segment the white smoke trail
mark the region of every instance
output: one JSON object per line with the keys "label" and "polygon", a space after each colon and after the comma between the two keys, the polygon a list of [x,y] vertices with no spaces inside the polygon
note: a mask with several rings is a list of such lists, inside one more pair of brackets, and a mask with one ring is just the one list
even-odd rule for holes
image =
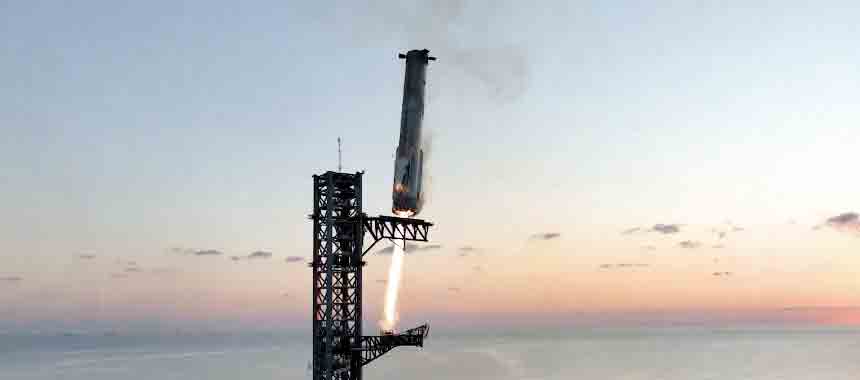
{"label": "white smoke trail", "polygon": [[380,326],[383,331],[392,331],[396,325],[397,319],[397,302],[402,271],[404,252],[404,247],[395,242],[389,270],[389,275],[385,294],[384,311],[384,319],[380,322]]}

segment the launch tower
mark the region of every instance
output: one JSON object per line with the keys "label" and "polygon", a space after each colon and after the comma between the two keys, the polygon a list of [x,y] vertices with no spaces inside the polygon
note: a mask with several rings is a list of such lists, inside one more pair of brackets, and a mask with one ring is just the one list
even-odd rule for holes
{"label": "launch tower", "polygon": [[[363,172],[347,173],[329,171],[321,175],[313,175],[314,197],[313,214],[309,216],[313,223],[313,258],[310,264],[313,274],[313,347],[312,368],[314,380],[362,380],[362,367],[397,346],[422,346],[428,330],[427,324],[398,333],[386,332],[377,336],[362,336],[362,269],[365,264],[363,257],[374,245],[383,239],[426,242],[431,223],[418,219],[385,216],[369,217],[362,211],[362,180]],[[372,243],[364,250],[365,233],[371,238]]]}

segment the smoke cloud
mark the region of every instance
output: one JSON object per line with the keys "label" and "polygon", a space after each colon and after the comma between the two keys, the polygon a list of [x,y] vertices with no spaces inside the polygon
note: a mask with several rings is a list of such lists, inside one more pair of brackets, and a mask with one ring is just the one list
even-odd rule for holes
{"label": "smoke cloud", "polygon": [[483,7],[479,10],[467,9],[465,1],[453,0],[432,0],[405,4],[401,2],[375,1],[364,9],[371,9],[371,19],[359,21],[361,25],[353,25],[354,29],[379,33],[376,37],[381,39],[404,38],[408,48],[418,49],[427,48],[446,65],[446,70],[452,70],[454,74],[459,73],[462,78],[453,78],[459,81],[474,81],[474,85],[463,85],[460,89],[479,88],[482,97],[496,104],[506,104],[514,101],[523,95],[527,89],[530,75],[529,55],[524,47],[505,40],[503,29],[493,34],[493,39],[475,40],[475,35],[486,31],[475,30],[475,26],[487,25],[487,20],[494,18],[493,7]]}
{"label": "smoke cloud", "polygon": [[463,70],[465,74],[477,80],[481,85],[491,100],[502,103],[510,103],[520,97],[527,90],[528,68],[527,55],[514,45],[495,48],[480,48],[474,47],[467,49],[457,49],[449,46],[450,50],[446,49],[443,51],[448,54],[449,60]]}
{"label": "smoke cloud", "polygon": [[0,277],[0,282],[16,283],[19,282],[23,281],[23,278],[18,276],[3,276],[5,277]]}
{"label": "smoke cloud", "polygon": [[288,263],[294,263],[301,262],[304,258],[301,256],[286,256],[288,257],[284,260]]}
{"label": "smoke cloud", "polygon": [[432,174],[433,162],[432,158],[433,146],[433,129],[431,128],[424,127],[422,132],[421,141],[422,161],[423,159],[422,169],[421,191],[422,195],[419,199],[418,212],[423,210],[424,205],[431,201],[433,192],[433,178]]}
{"label": "smoke cloud", "polygon": [[441,60],[454,66],[469,78],[474,79],[490,101],[497,103],[509,103],[520,97],[527,88],[529,73],[528,54],[520,47],[503,42],[500,46],[490,47],[486,43],[474,44],[464,43],[467,39],[457,35],[457,31],[471,26],[478,22],[484,23],[493,14],[485,8],[475,15],[466,13],[465,1],[453,1],[449,0],[420,3],[430,9],[419,10],[413,19],[405,19],[405,28],[411,39],[410,43],[425,44],[438,52]]}

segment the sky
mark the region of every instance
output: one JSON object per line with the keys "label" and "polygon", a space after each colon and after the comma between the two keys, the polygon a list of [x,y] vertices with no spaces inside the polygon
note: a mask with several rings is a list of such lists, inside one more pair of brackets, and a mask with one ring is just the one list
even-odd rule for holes
{"label": "sky", "polygon": [[[428,68],[424,136],[428,160],[428,200],[421,217],[434,222],[431,239],[442,247],[407,254],[399,313],[404,325],[429,320],[444,326],[598,323],[780,323],[860,324],[860,222],[857,218],[860,177],[851,174],[860,144],[860,99],[859,6],[852,2],[725,2],[709,5],[680,2],[475,2],[451,0],[426,2],[154,1],[142,3],[29,1],[0,3],[0,173],[0,250],[0,332],[41,330],[306,328],[309,324],[311,274],[306,265],[311,253],[312,175],[337,168],[337,137],[343,138],[344,171],[364,171],[364,203],[367,214],[387,214],[399,121],[404,66],[396,53],[427,47],[439,59]],[[365,305],[368,326],[379,317],[389,256],[374,252],[367,257]]]}

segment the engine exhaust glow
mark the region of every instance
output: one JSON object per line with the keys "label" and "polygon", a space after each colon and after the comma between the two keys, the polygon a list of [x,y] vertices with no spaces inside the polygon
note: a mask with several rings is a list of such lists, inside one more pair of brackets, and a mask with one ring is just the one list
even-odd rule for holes
{"label": "engine exhaust glow", "polygon": [[[383,332],[392,332],[396,325],[398,319],[397,306],[398,297],[402,273],[403,262],[404,258],[405,242],[396,242],[395,240],[393,249],[384,301],[383,318],[380,322],[380,327]],[[407,210],[398,210],[394,213],[400,217],[412,217],[414,213]]]}
{"label": "engine exhaust glow", "polygon": [[397,312],[397,303],[403,264],[404,248],[400,243],[395,243],[393,249],[384,301],[383,319],[380,323],[380,328],[385,332],[393,331],[396,325],[398,317]]}

